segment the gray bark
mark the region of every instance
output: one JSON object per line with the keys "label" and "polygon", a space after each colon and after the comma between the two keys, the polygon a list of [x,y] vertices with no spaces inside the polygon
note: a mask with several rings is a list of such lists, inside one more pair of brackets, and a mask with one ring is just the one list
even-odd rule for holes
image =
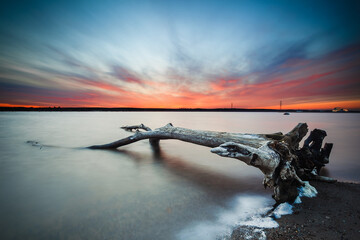
{"label": "gray bark", "polygon": [[175,127],[170,123],[165,126],[154,130],[142,124],[130,126],[121,127],[128,131],[136,130],[133,135],[108,144],[90,146],[91,149],[113,149],[136,142],[141,140],[148,139],[153,147],[158,147],[159,140],[170,139],[175,139],[204,146],[211,147],[211,152],[223,157],[235,158],[244,162],[261,170],[264,175],[264,179],[263,183],[265,187],[274,188],[274,198],[278,203],[285,202],[293,202],[298,195],[298,187],[304,185],[304,182],[299,178],[295,167],[297,159],[295,152],[299,148],[299,143],[308,131],[307,123],[299,123],[295,128],[285,135],[281,133],[267,134],[247,134],[220,132],[197,130]]}

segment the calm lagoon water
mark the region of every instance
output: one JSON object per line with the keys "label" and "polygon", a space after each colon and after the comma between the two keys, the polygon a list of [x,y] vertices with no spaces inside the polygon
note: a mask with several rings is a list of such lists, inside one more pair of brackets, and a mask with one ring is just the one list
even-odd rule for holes
{"label": "calm lagoon water", "polygon": [[[138,142],[117,150],[89,150],[81,147],[110,142],[129,135],[129,133],[121,130],[119,126],[143,123],[152,128],[160,127],[170,122],[175,126],[197,129],[246,133],[255,133],[288,132],[299,122],[307,122],[310,130],[317,128],[325,129],[329,135],[324,142],[333,142],[334,146],[329,165],[325,169],[325,174],[343,181],[360,181],[360,163],[358,155],[358,149],[360,141],[360,114],[308,113],[293,113],[289,116],[285,116],[280,113],[225,113],[143,112],[1,112],[0,120],[0,239],[7,239],[203,239],[225,238],[232,228],[251,215],[251,211],[272,205],[271,192],[262,188],[262,175],[260,171],[234,159],[223,158],[211,153],[209,148],[194,145],[174,140],[161,141],[161,155],[154,155],[147,141]],[[38,141],[46,146],[33,146],[25,142],[29,140]]]}

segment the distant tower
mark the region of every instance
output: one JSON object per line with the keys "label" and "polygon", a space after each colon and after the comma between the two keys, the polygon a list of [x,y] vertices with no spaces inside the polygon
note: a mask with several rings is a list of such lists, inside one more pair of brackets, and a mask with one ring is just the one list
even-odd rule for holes
{"label": "distant tower", "polygon": [[233,107],[233,103],[231,103],[231,110]]}
{"label": "distant tower", "polygon": [[280,100],[280,112],[282,109],[282,100]]}

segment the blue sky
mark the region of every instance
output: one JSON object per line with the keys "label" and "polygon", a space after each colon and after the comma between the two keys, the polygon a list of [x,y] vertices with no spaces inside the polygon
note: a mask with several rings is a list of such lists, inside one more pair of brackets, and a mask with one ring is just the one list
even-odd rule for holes
{"label": "blue sky", "polygon": [[[355,1],[6,1],[0,11],[0,104],[5,105],[49,106],[162,107],[228,107],[232,102],[236,107],[253,108],[270,108],[277,105],[281,98],[289,107],[320,108],[332,108],[335,103],[360,108],[359,51],[360,34],[359,27],[360,5]],[[308,89],[320,85],[322,89]]]}

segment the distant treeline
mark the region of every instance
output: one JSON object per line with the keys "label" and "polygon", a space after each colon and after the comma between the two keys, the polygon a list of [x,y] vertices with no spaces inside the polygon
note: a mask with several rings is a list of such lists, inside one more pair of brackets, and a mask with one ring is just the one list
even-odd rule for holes
{"label": "distant treeline", "polygon": [[[112,108],[90,107],[63,107],[65,108],[57,107],[38,107],[40,108],[34,107],[0,107],[0,111],[19,111],[42,112],[86,112],[97,111],[101,112],[102,111],[106,112],[127,111],[135,111],[139,112],[143,111],[166,112],[332,112],[332,110],[301,110],[285,109],[281,110],[271,109],[252,109],[230,108],[216,108],[212,109],[196,108],[176,108],[178,109],[170,108]],[[350,109],[348,113],[359,113],[360,111],[352,111]]]}

